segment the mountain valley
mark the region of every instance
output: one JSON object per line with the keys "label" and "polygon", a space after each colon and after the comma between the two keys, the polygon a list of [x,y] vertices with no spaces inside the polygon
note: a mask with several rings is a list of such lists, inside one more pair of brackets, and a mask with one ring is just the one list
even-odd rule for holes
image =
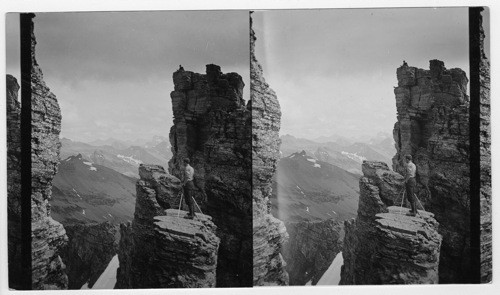
{"label": "mountain valley", "polygon": [[326,162],[320,161],[303,151],[280,159],[273,181],[272,210],[273,215],[284,221],[299,221],[333,219],[339,221],[355,217],[359,192],[359,176]]}

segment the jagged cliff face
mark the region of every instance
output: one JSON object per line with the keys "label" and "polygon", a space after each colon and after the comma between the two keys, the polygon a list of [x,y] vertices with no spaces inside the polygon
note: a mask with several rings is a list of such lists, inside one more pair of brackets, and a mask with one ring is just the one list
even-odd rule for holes
{"label": "jagged cliff face", "polygon": [[217,229],[210,216],[202,214],[198,214],[196,220],[186,220],[187,211],[183,211],[180,217],[178,210],[172,209],[166,210],[166,216],[159,216],[155,217],[155,226],[158,248],[169,249],[165,251],[158,252],[156,259],[163,267],[163,271],[169,275],[167,279],[162,279],[161,284],[169,287],[180,288],[205,288],[216,287],[216,275],[218,256],[218,251],[220,240],[215,234]]}
{"label": "jagged cliff face", "polygon": [[175,209],[164,209],[178,206],[180,199],[179,193],[181,188],[180,180],[166,172],[161,166],[153,165],[140,165],[139,174],[141,178],[137,183],[137,196],[134,219],[131,224],[122,224],[120,228],[121,237],[119,247],[118,256],[120,264],[117,274],[117,282],[115,288],[169,288],[216,287],[217,254],[220,240],[215,233],[217,229],[209,216],[198,214],[194,220],[185,219],[186,211]]}
{"label": "jagged cliff face", "polygon": [[362,166],[363,176],[360,180],[360,196],[357,219],[345,222],[345,236],[343,250],[344,264],[341,271],[341,285],[384,284],[431,284],[439,282],[438,274],[439,258],[442,237],[438,232],[438,224],[431,212],[419,211],[420,215],[416,217],[407,216],[409,209],[394,205],[401,201],[404,184],[403,177],[399,174],[390,170],[385,163],[365,161]]}
{"label": "jagged cliff face", "polygon": [[62,225],[51,218],[49,201],[52,194],[52,181],[57,171],[60,146],[59,136],[61,129],[61,112],[56,97],[45,84],[42,72],[35,59],[35,48],[36,42],[32,22],[31,27],[32,40],[31,45],[32,56],[31,89],[32,126],[31,131],[32,136],[31,143],[31,156],[32,160],[31,179],[32,189],[31,200],[32,208],[31,212],[32,228],[32,289],[66,289],[68,284],[67,276],[64,272],[65,267],[59,255],[61,249],[66,243],[68,239]]}
{"label": "jagged cliff face", "polygon": [[20,117],[21,107],[18,98],[18,92],[20,87],[16,79],[12,75],[7,75],[6,80],[7,133],[7,181],[8,227],[8,242],[9,276],[9,287],[15,289],[20,289],[22,272],[21,265],[21,238],[21,178],[21,150]]}
{"label": "jagged cliff face", "polygon": [[253,236],[253,284],[257,286],[264,285],[288,285],[288,275],[285,269],[285,263],[281,255],[281,247],[288,237],[283,222],[272,216],[270,210],[270,200],[272,185],[272,178],[276,170],[277,162],[279,158],[279,134],[281,114],[280,107],[275,93],[265,81],[261,66],[258,62],[255,55],[255,43],[256,39],[254,31],[250,27],[250,52],[251,62],[250,66],[251,84],[252,124],[252,161],[253,165],[252,178]]}
{"label": "jagged cliff face", "polygon": [[481,49],[480,76],[480,135],[481,179],[480,208],[480,214],[481,218],[480,222],[481,242],[481,282],[484,283],[492,281],[492,223],[491,200],[491,138],[490,115],[490,66],[489,61],[484,52],[484,31],[481,25],[480,44]]}
{"label": "jagged cliff face", "polygon": [[154,217],[164,215],[164,208],[161,203],[167,208],[171,206],[171,202],[164,204],[162,200],[168,200],[177,196],[181,189],[180,180],[177,179],[166,173],[163,167],[154,165],[140,165],[139,172],[141,178],[136,185],[136,200],[133,223],[125,225],[123,223],[120,228],[120,233],[121,237],[118,254],[119,261],[120,265],[117,274],[117,282],[115,288],[144,288],[159,287],[156,281],[156,277],[162,275],[158,265],[151,265],[150,257],[153,252],[160,251],[154,244],[155,237],[154,224]]}
{"label": "jagged cliff face", "polygon": [[286,269],[289,275],[289,285],[304,285],[311,280],[312,285],[316,285],[336,256],[342,250],[343,234],[343,224],[332,219],[322,221],[296,222],[286,224],[287,233],[289,234],[289,240],[283,245],[283,256],[287,262]]}
{"label": "jagged cliff face", "polygon": [[417,167],[418,196],[428,211],[434,213],[440,224],[440,233],[443,237],[439,274],[441,283],[465,283],[472,277],[468,274],[470,262],[470,219],[469,196],[470,177],[469,158],[469,112],[467,90],[467,78],[465,72],[460,69],[446,69],[443,62],[436,60],[430,60],[430,71],[404,65],[397,69],[398,87],[395,88],[398,121],[394,128],[394,138],[396,143],[397,153],[393,159],[393,168],[397,171],[401,171],[404,155],[411,154]]}
{"label": "jagged cliff face", "polygon": [[182,162],[185,157],[189,157],[195,170],[195,182],[206,190],[208,201],[204,204],[198,194],[196,199],[204,213],[211,216],[218,229],[216,234],[221,240],[218,257],[217,286],[223,287],[252,286],[252,235],[251,176],[252,172],[251,151],[251,120],[249,106],[245,106],[243,95],[244,84],[241,76],[236,73],[223,74],[218,65],[206,65],[206,74],[192,73],[181,68],[173,74],[175,89],[171,94],[174,119],[174,124],[169,132],[173,156],[169,164],[170,173],[179,177],[183,176],[184,166]]}
{"label": "jagged cliff face", "polygon": [[69,241],[67,246],[63,248],[61,256],[66,266],[66,272],[68,276],[68,289],[79,289],[87,282],[90,289],[105,269],[117,251],[119,238],[117,240],[118,231],[118,227],[108,222],[98,224],[82,224],[66,225],[65,228]]}

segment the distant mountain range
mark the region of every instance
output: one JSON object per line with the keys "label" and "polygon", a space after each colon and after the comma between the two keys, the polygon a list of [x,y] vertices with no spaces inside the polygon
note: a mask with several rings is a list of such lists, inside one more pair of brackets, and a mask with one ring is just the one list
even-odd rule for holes
{"label": "distant mountain range", "polygon": [[329,163],[317,159],[302,151],[280,159],[273,181],[272,211],[273,215],[286,222],[292,221],[333,219],[341,221],[355,217],[359,198],[359,176]]}
{"label": "distant mountain range", "polygon": [[89,144],[95,146],[103,146],[107,145],[112,146],[118,149],[124,149],[131,146],[140,146],[148,148],[156,146],[160,143],[164,142],[169,143],[169,139],[166,137],[157,135],[153,135],[152,139],[146,139],[126,140],[122,140],[116,139],[111,137],[107,139],[98,139],[88,143]]}
{"label": "distant mountain range", "polygon": [[65,225],[77,223],[91,223],[109,221],[114,224],[133,220],[136,191],[135,184],[137,179],[125,175],[107,167],[97,164],[79,154],[75,156],[70,156],[60,162],[58,172],[53,181],[53,195],[51,201],[52,217]]}
{"label": "distant mountain range", "polygon": [[386,162],[391,168],[392,164],[392,158],[396,152],[393,139],[389,134],[379,133],[376,137],[370,138],[363,142],[355,142],[347,138],[338,136],[322,137],[315,140],[311,140],[302,138],[297,138],[291,135],[287,135],[281,136],[281,144],[280,149],[282,157],[286,157],[294,153],[302,151],[306,151],[308,155],[313,156],[315,159],[330,163],[350,172],[361,175],[361,165],[364,160],[376,160]]}
{"label": "distant mountain range", "polygon": [[95,141],[91,144],[74,141],[66,138],[61,139],[62,146],[61,149],[61,159],[80,154],[94,163],[100,165],[113,169],[128,176],[134,177],[138,177],[138,167],[140,163],[151,164],[158,164],[168,168],[168,162],[172,156],[169,142],[167,138],[160,136],[155,136],[152,140],[144,142],[140,145],[134,145],[130,142],[120,141],[111,138],[106,140],[99,140]]}
{"label": "distant mountain range", "polygon": [[61,139],[62,146],[60,152],[61,161],[56,175],[53,181],[53,196],[51,200],[52,216],[65,225],[77,223],[91,223],[109,221],[114,224],[129,221],[133,219],[135,204],[136,190],[135,185],[138,178],[138,168],[141,163],[162,165],[167,168],[168,162],[172,155],[168,139],[161,136],[155,136],[149,141],[141,140],[142,146],[133,145],[140,142],[128,142],[112,139],[92,141],[92,144],[75,141],[65,138]]}

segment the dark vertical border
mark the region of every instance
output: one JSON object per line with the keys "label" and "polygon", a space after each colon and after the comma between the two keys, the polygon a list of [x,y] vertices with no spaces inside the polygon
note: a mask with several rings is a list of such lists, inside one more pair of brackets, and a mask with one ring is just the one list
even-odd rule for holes
{"label": "dark vertical border", "polygon": [[20,13],[20,55],[21,77],[21,168],[21,235],[22,241],[21,250],[22,254],[21,261],[21,267],[24,274],[20,281],[22,285],[23,290],[32,290],[32,283],[31,228],[31,132],[31,77],[32,63],[31,59],[32,51],[31,45],[32,19],[35,14],[27,13]]}
{"label": "dark vertical border", "polygon": [[254,225],[253,202],[254,179],[253,162],[253,122],[252,101],[252,97],[251,93],[252,89],[252,74],[251,67],[252,69],[251,46],[251,38],[252,22],[251,15],[253,12],[253,10],[248,10],[248,36],[247,40],[248,44],[248,78],[249,83],[248,88],[249,94],[249,98],[246,106],[249,111],[250,115],[249,121],[250,127],[249,143],[250,171],[250,193],[252,196],[252,204],[250,226],[250,233],[252,238],[251,249],[251,263],[249,266],[251,269],[251,277],[249,281],[249,287],[254,288],[254,255],[255,251],[254,246],[254,230],[253,223]]}
{"label": "dark vertical border", "polygon": [[481,12],[483,7],[469,7],[469,55],[470,77],[470,101],[469,118],[470,128],[469,132],[470,154],[470,208],[471,212],[470,228],[471,268],[470,272],[471,276],[470,283],[480,283],[481,274],[480,269],[481,262],[480,241],[480,76],[480,63],[481,59],[480,40]]}

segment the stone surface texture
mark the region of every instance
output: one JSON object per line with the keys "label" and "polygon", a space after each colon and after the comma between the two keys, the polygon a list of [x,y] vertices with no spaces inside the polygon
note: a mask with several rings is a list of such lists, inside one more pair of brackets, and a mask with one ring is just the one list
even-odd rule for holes
{"label": "stone surface texture", "polygon": [[32,227],[32,289],[66,289],[68,285],[68,280],[64,270],[65,266],[59,255],[62,247],[68,242],[64,226],[51,218],[49,201],[52,194],[52,181],[56,173],[59,162],[60,141],[59,136],[61,129],[61,112],[55,95],[51,93],[43,79],[43,75],[35,57],[35,51],[36,41],[32,22],[31,27],[32,40],[31,44],[32,56],[31,89],[32,93],[31,102],[32,112],[31,131],[32,137],[31,142],[32,176],[31,213]]}
{"label": "stone surface texture", "polygon": [[160,165],[140,165],[139,174],[141,178],[137,183],[137,198],[133,223],[121,224],[120,229],[121,240],[119,245],[118,256],[120,265],[117,274],[117,282],[115,288],[181,288],[200,287],[207,288],[216,286],[216,279],[217,257],[220,240],[216,235],[217,228],[212,221],[212,217],[199,213],[194,220],[185,219],[186,211],[168,208],[178,208],[181,187],[180,180],[166,172]]}
{"label": "stone surface texture", "polygon": [[202,201],[201,194],[196,192],[195,199],[205,214],[211,216],[217,228],[217,236],[221,239],[218,256],[217,271],[217,287],[235,287],[252,286],[252,231],[251,178],[252,174],[251,149],[251,113],[243,98],[243,90],[244,84],[241,76],[236,73],[222,73],[220,66],[208,64],[204,75],[179,68],[173,75],[174,89],[171,94],[174,122],[169,134],[173,156],[169,163],[169,173],[182,179],[184,171],[183,159],[187,157],[191,160],[191,165],[195,170],[195,183],[206,191],[207,202]]}
{"label": "stone surface texture", "polygon": [[306,285],[310,280],[312,285],[316,285],[333,261],[337,254],[342,251],[343,237],[343,224],[332,219],[322,221],[314,221],[294,222],[286,223],[286,228],[289,235],[289,240],[283,245],[283,254],[285,261],[287,261],[286,269],[289,275],[289,285]]}
{"label": "stone surface texture", "polygon": [[491,209],[492,201],[491,196],[492,192],[491,185],[491,142],[490,109],[490,64],[484,50],[484,39],[485,37],[483,28],[481,25],[480,44],[481,49],[480,76],[480,146],[481,182],[480,207],[481,257],[481,282],[486,283],[492,281],[492,213]]}
{"label": "stone surface texture", "polygon": [[469,139],[469,98],[466,93],[468,80],[464,71],[460,69],[446,69],[443,62],[438,60],[430,60],[430,70],[419,69],[405,64],[397,69],[398,86],[394,90],[396,96],[397,118],[393,133],[396,144],[397,153],[393,159],[393,170],[402,172],[404,155],[411,154],[417,167],[417,195],[427,211],[434,213],[436,219],[440,224],[439,231],[443,238],[439,269],[440,283],[467,283],[472,277],[470,273],[470,215],[469,198],[470,194]]}
{"label": "stone surface texture", "polygon": [[68,289],[79,289],[87,282],[90,289],[104,271],[111,260],[118,250],[118,241],[117,236],[119,233],[119,227],[107,222],[93,224],[81,224],[65,225],[65,229],[69,240],[67,246],[63,248],[61,256],[66,266],[66,272],[68,276]]}
{"label": "stone surface texture", "polygon": [[22,285],[21,277],[22,273],[21,264],[21,244],[22,240],[21,233],[21,203],[21,150],[20,117],[21,107],[18,98],[18,92],[20,87],[15,77],[7,74],[6,81],[7,134],[7,192],[8,226],[8,259],[9,281],[9,287],[15,289],[20,289]]}
{"label": "stone surface texture", "polygon": [[282,246],[288,237],[284,223],[271,215],[269,198],[272,190],[272,178],[276,170],[277,163],[279,159],[279,147],[280,143],[279,134],[281,115],[279,103],[275,93],[266,82],[263,76],[262,68],[255,56],[255,32],[250,27],[250,64],[252,119],[252,160],[253,166],[252,176],[253,237],[253,282],[254,286],[269,285],[288,285],[289,278],[285,268],[286,264],[283,259],[281,253]]}
{"label": "stone surface texture", "polygon": [[179,211],[174,209],[166,210],[167,216],[155,216],[155,231],[159,248],[168,250],[159,252],[156,258],[158,262],[163,267],[163,271],[169,274],[169,277],[162,278],[161,285],[178,288],[197,287],[201,288],[216,287],[217,256],[220,239],[215,235],[216,227],[212,221],[210,216],[202,214],[198,214],[196,218],[192,220],[183,218],[187,215],[187,211]]}
{"label": "stone surface texture", "polygon": [[365,161],[362,166],[363,176],[360,180],[360,196],[357,219],[345,221],[345,235],[343,249],[344,264],[341,271],[341,285],[392,284],[435,284],[439,282],[438,271],[442,237],[438,232],[438,224],[431,213],[419,209],[419,215],[415,217],[406,215],[410,211],[405,207],[393,205],[401,202],[404,182],[401,175],[389,169],[385,163]]}

